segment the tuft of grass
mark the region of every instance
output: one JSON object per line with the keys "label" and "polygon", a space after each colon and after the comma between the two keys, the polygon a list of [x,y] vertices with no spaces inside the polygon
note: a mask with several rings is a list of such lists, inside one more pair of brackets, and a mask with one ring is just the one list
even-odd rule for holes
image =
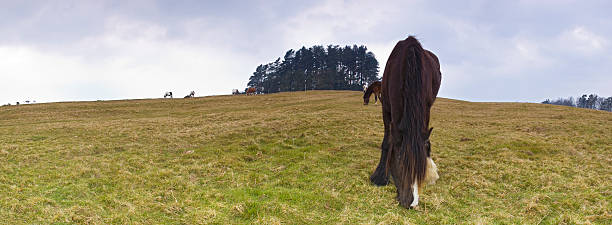
{"label": "tuft of grass", "polygon": [[475,103],[439,98],[432,109],[432,155],[439,167],[440,179],[435,185],[426,187],[417,210],[408,210],[397,205],[394,186],[376,187],[370,184],[368,178],[378,162],[383,130],[380,105],[362,106],[362,93],[349,91],[310,91],[252,96],[220,96],[186,99],[162,99],[53,103],[0,107],[0,224],[33,223],[57,223],[124,224],[128,223],[215,224],[263,223],[268,224],[380,223],[387,224],[478,224],[501,223],[556,224],[611,224],[612,218],[612,113],[549,105],[520,103]]}

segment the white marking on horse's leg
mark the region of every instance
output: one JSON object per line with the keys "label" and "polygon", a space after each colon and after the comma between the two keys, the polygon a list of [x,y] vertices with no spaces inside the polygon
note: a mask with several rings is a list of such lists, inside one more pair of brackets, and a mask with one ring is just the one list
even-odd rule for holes
{"label": "white marking on horse's leg", "polygon": [[413,200],[410,206],[413,207],[417,206],[418,204],[419,199],[418,188],[418,184],[416,180],[415,180],[412,186],[413,192]]}

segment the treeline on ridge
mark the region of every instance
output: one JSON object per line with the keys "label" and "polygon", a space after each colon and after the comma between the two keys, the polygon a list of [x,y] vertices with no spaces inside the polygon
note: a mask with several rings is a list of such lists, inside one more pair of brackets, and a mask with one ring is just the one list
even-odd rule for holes
{"label": "treeline on ridge", "polygon": [[273,62],[263,65],[259,65],[249,80],[248,87],[255,87],[257,93],[270,93],[290,91],[319,90],[362,90],[363,86],[372,82],[378,80],[379,64],[372,52],[368,51],[366,47],[357,45],[341,47],[337,45],[330,45],[326,47],[316,45],[308,48],[303,47],[296,51],[292,49],[287,51],[282,59],[280,57]]}
{"label": "treeline on ridge", "polygon": [[547,99],[541,103],[546,104],[561,105],[581,108],[596,109],[601,110],[608,111],[612,112],[612,97],[600,97],[596,94],[592,94],[588,95],[585,94],[575,99],[575,101],[573,97],[566,98],[560,98],[556,100]]}

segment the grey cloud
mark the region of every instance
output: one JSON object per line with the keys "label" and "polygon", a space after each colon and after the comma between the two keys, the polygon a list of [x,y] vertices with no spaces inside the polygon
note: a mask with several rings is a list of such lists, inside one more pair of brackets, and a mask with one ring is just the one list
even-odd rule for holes
{"label": "grey cloud", "polygon": [[[270,62],[290,48],[320,44],[364,44],[374,52],[381,63],[381,71],[395,42],[411,34],[417,35],[425,47],[435,52],[441,60],[443,73],[441,96],[476,101],[540,101],[544,99],[590,93],[611,96],[612,18],[607,11],[612,5],[609,1],[389,1],[384,2],[323,0],[319,1],[233,1],[7,1],[0,4],[0,53],[25,48],[22,60],[24,66],[47,68],[49,64],[40,65],[40,60],[62,63],[56,73],[47,76],[68,83],[77,77],[81,86],[90,88],[91,92],[81,94],[89,99],[152,97],[167,89],[197,89],[197,94],[225,94],[235,88],[244,87],[249,76],[258,64]],[[19,81],[30,79],[37,87],[45,87],[45,78],[40,71],[22,69],[21,64],[0,64],[0,78],[7,81],[12,76],[22,76]],[[21,98],[21,90],[29,90],[28,84],[5,86],[17,96],[0,95],[0,103]],[[80,89],[68,94],[57,91],[49,101],[73,98]],[[155,78],[135,86],[128,83],[145,77]],[[223,86],[211,87],[209,81],[222,79]],[[62,86],[49,86],[45,91],[52,92]],[[116,78],[124,83],[111,82]]]}

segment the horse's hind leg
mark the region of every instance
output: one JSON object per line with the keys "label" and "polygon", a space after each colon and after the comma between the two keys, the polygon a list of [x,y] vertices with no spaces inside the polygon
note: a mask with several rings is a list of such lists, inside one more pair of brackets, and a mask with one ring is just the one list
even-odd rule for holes
{"label": "horse's hind leg", "polygon": [[379,163],[374,173],[370,177],[370,181],[374,184],[378,186],[383,186],[389,184],[389,177],[387,173],[387,167],[386,163],[388,155],[389,147],[389,130],[388,123],[390,122],[390,118],[387,114],[383,109],[384,131],[384,136],[383,141],[381,145],[381,155]]}

